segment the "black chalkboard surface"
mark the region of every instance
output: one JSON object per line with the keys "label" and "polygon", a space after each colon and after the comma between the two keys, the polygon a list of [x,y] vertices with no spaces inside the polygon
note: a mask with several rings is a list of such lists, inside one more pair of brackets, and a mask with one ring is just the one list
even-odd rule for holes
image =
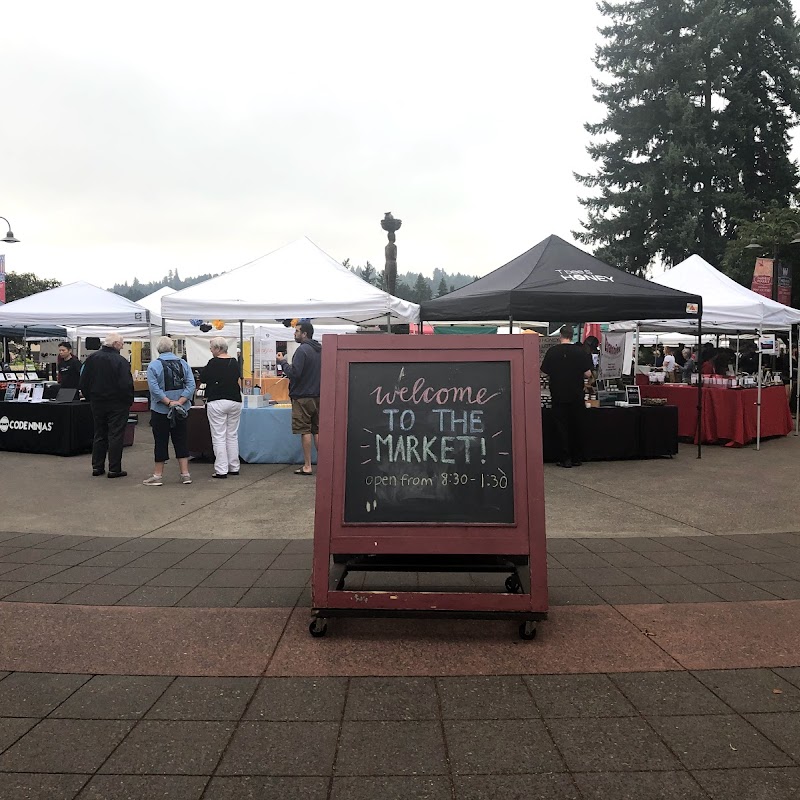
{"label": "black chalkboard surface", "polygon": [[514,523],[510,367],[509,361],[487,362],[350,363],[349,368],[344,523]]}

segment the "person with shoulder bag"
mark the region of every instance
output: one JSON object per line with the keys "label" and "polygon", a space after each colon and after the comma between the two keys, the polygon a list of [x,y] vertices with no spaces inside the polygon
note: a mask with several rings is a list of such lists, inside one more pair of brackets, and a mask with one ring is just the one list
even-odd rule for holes
{"label": "person with shoulder bag", "polygon": [[154,473],[142,482],[146,486],[163,486],[163,470],[169,454],[168,449],[170,437],[179,464],[181,483],[192,484],[188,463],[188,412],[195,389],[195,380],[188,363],[174,354],[174,342],[165,336],[159,339],[157,344],[158,358],[150,363],[147,370],[147,377],[151,400],[151,424],[154,440]]}
{"label": "person with shoulder bag", "polygon": [[228,341],[223,337],[213,337],[209,343],[212,356],[202,373],[202,380],[206,385],[205,395],[207,400],[206,409],[215,457],[213,479],[225,479],[229,476],[239,476],[240,470],[238,431],[242,407],[240,374],[238,360],[228,355]]}

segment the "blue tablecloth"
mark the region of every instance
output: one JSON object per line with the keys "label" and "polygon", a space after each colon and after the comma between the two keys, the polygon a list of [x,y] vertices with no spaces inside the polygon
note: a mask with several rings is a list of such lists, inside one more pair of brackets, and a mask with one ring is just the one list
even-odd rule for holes
{"label": "blue tablecloth", "polygon": [[[249,409],[243,408],[238,433],[240,457],[248,463],[303,464],[301,437],[291,433],[291,408],[258,408]],[[312,448],[312,462],[316,464],[316,450]]]}

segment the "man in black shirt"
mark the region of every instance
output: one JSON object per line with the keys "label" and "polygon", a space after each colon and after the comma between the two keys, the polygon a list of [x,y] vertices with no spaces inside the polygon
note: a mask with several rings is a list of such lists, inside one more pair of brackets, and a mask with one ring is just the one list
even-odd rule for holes
{"label": "man in black shirt", "polygon": [[560,330],[561,342],[548,350],[541,366],[541,371],[549,376],[552,401],[552,411],[555,424],[560,455],[558,465],[567,468],[581,465],[582,455],[582,421],[585,410],[584,389],[584,378],[590,377],[593,364],[592,357],[584,347],[572,344],[573,330],[571,326],[565,324]]}
{"label": "man in black shirt", "polygon": [[58,381],[61,388],[72,389],[77,389],[79,388],[82,363],[73,355],[71,343],[65,341],[59,344],[58,351],[59,355],[58,372]]}

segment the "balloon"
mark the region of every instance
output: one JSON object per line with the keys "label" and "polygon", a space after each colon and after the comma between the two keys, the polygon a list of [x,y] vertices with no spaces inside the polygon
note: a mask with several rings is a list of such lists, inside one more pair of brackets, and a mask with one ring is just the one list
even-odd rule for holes
{"label": "balloon", "polygon": [[202,320],[198,319],[190,319],[190,324],[195,327],[199,327],[202,323]]}
{"label": "balloon", "polygon": [[224,328],[224,321],[220,320],[212,320],[211,324],[216,330],[220,330]]}

